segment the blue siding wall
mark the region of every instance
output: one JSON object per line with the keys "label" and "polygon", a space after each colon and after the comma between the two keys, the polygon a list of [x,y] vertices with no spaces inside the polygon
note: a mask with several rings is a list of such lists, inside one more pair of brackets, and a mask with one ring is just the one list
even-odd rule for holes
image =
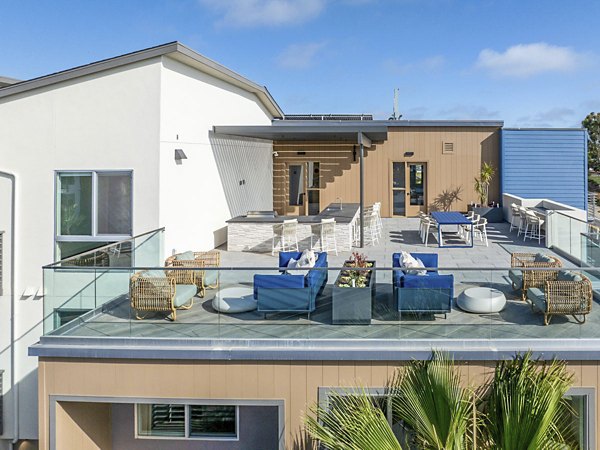
{"label": "blue siding wall", "polygon": [[582,209],[586,209],[587,186],[587,136],[585,130],[517,129],[503,129],[501,133],[501,189],[503,193],[508,193],[527,198],[546,198]]}

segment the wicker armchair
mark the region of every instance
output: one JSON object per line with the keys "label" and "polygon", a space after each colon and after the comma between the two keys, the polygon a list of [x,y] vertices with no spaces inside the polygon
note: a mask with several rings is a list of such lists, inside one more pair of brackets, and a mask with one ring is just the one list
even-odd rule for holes
{"label": "wicker armchair", "polygon": [[[527,289],[531,287],[539,287],[544,285],[545,281],[555,279],[557,271],[551,270],[525,270],[526,268],[537,269],[545,269],[554,268],[559,269],[563,266],[560,260],[552,256],[542,255],[549,261],[535,261],[540,254],[536,253],[511,253],[511,264],[512,270],[508,273],[511,280],[513,289],[521,289],[521,299],[525,302],[527,294]],[[520,280],[520,286],[517,284]]]}
{"label": "wicker armchair", "polygon": [[131,308],[135,311],[136,318],[141,320],[140,311],[152,312],[171,311],[171,320],[176,321],[176,309],[190,309],[193,305],[193,301],[194,297],[198,291],[194,274],[194,271],[178,270],[172,270],[170,271],[152,271],[154,272],[144,271],[135,273],[130,279],[129,291]]}
{"label": "wicker armchair", "polygon": [[[187,252],[173,255],[166,259],[165,264],[166,267],[187,267],[201,270],[195,270],[195,281],[200,291],[200,296],[204,297],[206,288],[216,289],[219,284],[219,276],[218,271],[214,270],[205,271],[201,269],[208,267],[220,267],[220,253],[217,251],[209,251],[207,252]],[[183,255],[189,254],[189,259],[182,258]],[[190,256],[193,253],[193,260]]]}
{"label": "wicker armchair", "polygon": [[[593,296],[592,285],[589,279],[583,274],[573,274],[563,275],[559,272],[551,271],[554,276],[553,280],[546,280],[542,288],[529,288],[526,295],[531,302],[532,309],[538,308],[544,315],[544,326],[549,324],[551,315],[571,315],[577,322],[581,324],[585,323],[586,315],[591,311]],[[562,271],[563,274],[568,272]]]}

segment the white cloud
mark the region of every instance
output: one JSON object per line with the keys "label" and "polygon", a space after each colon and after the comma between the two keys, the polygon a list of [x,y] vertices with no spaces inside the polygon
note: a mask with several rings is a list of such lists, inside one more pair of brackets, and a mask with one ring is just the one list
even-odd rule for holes
{"label": "white cloud", "polygon": [[301,23],[316,17],[322,12],[327,0],[203,0],[199,0],[202,4],[214,10],[220,17],[218,25],[237,27],[276,26]]}
{"label": "white cloud", "polygon": [[404,74],[417,71],[424,72],[430,72],[440,68],[445,64],[445,58],[439,54],[412,62],[400,62],[394,59],[389,59],[384,62],[384,67],[389,71],[396,74]]}
{"label": "white cloud", "polygon": [[278,62],[280,66],[286,69],[305,69],[313,65],[315,58],[318,53],[325,45],[324,43],[308,43],[306,44],[293,44],[287,47],[278,57]]}
{"label": "white cloud", "polygon": [[475,67],[491,72],[494,75],[524,78],[546,72],[564,72],[575,71],[585,64],[587,55],[575,51],[571,48],[551,45],[541,42],[529,44],[520,44],[510,47],[505,52],[500,52],[490,49],[484,49],[480,53]]}

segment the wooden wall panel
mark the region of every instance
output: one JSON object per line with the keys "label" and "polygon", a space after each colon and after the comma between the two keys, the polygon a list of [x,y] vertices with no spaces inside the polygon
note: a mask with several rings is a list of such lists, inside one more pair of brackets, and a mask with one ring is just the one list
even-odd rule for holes
{"label": "wooden wall panel", "polygon": [[[88,397],[117,397],[215,399],[275,399],[284,401],[285,417],[285,432],[287,447],[292,448],[292,442],[302,440],[303,417],[318,398],[318,387],[383,387],[398,367],[406,366],[407,362],[366,361],[257,361],[145,361],[40,359],[39,367],[40,448],[47,448],[49,428],[49,396],[54,395],[67,395]],[[492,361],[457,361],[463,382],[467,386],[478,387],[491,377],[496,363]],[[575,386],[594,387],[598,401],[599,374],[599,361],[570,361],[567,366],[575,375]],[[80,442],[82,434],[68,419],[63,407],[60,412],[62,442]],[[106,408],[89,409],[100,418],[98,425],[104,426]],[[600,415],[596,413],[596,421],[600,420]],[[122,389],[123,385],[129,386],[127,390]],[[132,384],[126,380],[136,380]]]}
{"label": "wooden wall panel", "polygon": [[[405,162],[427,162],[427,198],[428,210],[439,209],[443,193],[460,189],[459,200],[450,209],[465,211],[469,202],[479,202],[474,189],[474,179],[479,173],[482,162],[489,162],[498,170],[490,188],[490,201],[500,201],[499,182],[499,128],[455,127],[394,127],[389,129],[387,141],[366,150],[365,165],[365,203],[370,204],[378,201],[382,202],[382,216],[390,217],[391,211],[391,165],[392,161]],[[273,148],[280,155],[274,159],[274,208],[280,214],[287,214],[288,187],[287,164],[295,162],[319,161],[321,165],[321,209],[341,197],[345,203],[359,203],[359,178],[358,145],[356,161],[353,160],[353,146],[327,143],[276,143]],[[453,142],[455,151],[452,155],[442,153],[442,142]],[[405,156],[405,152],[415,152],[412,157]],[[297,155],[298,151],[306,154]]]}

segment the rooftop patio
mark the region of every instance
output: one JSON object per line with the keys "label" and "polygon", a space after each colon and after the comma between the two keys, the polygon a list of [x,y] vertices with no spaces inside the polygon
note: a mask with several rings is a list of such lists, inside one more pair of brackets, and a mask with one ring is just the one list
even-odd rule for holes
{"label": "rooftop patio", "polygon": [[[204,298],[196,298],[192,309],[178,311],[176,322],[167,321],[164,313],[151,314],[142,320],[136,320],[126,294],[52,332],[51,336],[170,338],[185,339],[226,339],[261,340],[265,339],[302,340],[413,340],[476,339],[518,339],[527,341],[541,339],[597,338],[600,334],[600,307],[595,301],[585,324],[579,325],[571,316],[554,316],[549,326],[544,326],[542,313],[533,310],[528,302],[521,301],[518,293],[512,289],[508,274],[512,252],[543,253],[558,257],[565,267],[575,268],[574,264],[548,249],[542,248],[536,241],[517,239],[516,231],[510,232],[508,223],[490,224],[488,228],[489,247],[477,240],[473,248],[438,248],[436,240],[431,238],[427,248],[420,242],[417,219],[383,219],[383,237],[378,245],[357,249],[376,261],[377,273],[376,293],[370,325],[347,324],[337,325],[332,323],[332,298],[333,284],[344,261],[350,257],[350,252],[329,253],[329,268],[329,281],[316,302],[316,310],[309,315],[305,313],[274,313],[266,315],[256,311],[234,314],[219,313],[213,309],[213,299],[227,288],[237,287],[251,294],[254,274],[259,273],[276,273],[277,257],[263,254],[221,251],[220,287],[207,290]],[[401,250],[423,253],[438,253],[441,274],[454,274],[454,295],[451,312],[444,318],[444,314],[399,314],[392,293],[392,254]],[[456,299],[464,290],[473,287],[489,287],[503,292],[507,300],[505,308],[497,313],[486,314],[468,313],[457,307]],[[307,243],[300,241],[300,248],[305,248]]]}

